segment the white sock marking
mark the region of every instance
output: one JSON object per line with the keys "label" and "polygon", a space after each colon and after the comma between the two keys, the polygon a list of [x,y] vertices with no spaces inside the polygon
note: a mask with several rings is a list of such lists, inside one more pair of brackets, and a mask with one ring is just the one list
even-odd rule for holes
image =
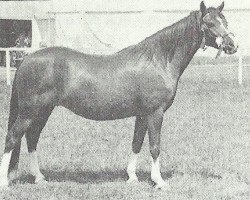
{"label": "white sock marking", "polygon": [[44,179],[44,177],[40,171],[39,166],[38,160],[37,153],[36,151],[29,153],[30,165],[30,172],[32,175],[36,177],[36,182],[37,182],[42,179]]}
{"label": "white sock marking", "polygon": [[134,172],[136,172],[136,168],[138,156],[138,154],[132,153],[132,154],[129,161],[127,168],[127,172],[130,179],[131,178],[137,179],[136,173]]}
{"label": "white sock marking", "polygon": [[8,170],[11,158],[12,151],[8,152],[10,153],[4,153],[2,159],[1,165],[0,168],[0,172],[1,176],[6,176],[6,178],[8,174]]}
{"label": "white sock marking", "polygon": [[1,164],[0,169],[0,186],[4,186],[8,185],[8,170],[11,158],[12,151],[8,152],[10,153],[4,153],[3,155]]}
{"label": "white sock marking", "polygon": [[164,181],[161,176],[160,170],[160,166],[159,157],[158,157],[155,162],[152,157],[152,162],[151,175],[151,179],[157,184],[163,184],[164,182]]}

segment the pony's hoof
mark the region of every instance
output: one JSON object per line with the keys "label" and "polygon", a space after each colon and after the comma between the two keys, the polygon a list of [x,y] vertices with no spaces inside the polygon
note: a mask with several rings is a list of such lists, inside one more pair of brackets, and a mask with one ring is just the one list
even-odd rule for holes
{"label": "pony's hoof", "polygon": [[126,182],[126,183],[131,184],[138,183],[139,182],[137,176],[133,176],[129,178]]}
{"label": "pony's hoof", "polygon": [[41,177],[36,177],[35,182],[37,184],[43,184],[48,182],[46,181],[44,176],[39,176]]}
{"label": "pony's hoof", "polygon": [[2,189],[7,188],[9,183],[7,178],[4,178],[0,177],[0,189]]}
{"label": "pony's hoof", "polygon": [[169,183],[164,181],[161,182],[156,184],[155,187],[157,189],[165,191],[170,191],[171,188],[170,187]]}

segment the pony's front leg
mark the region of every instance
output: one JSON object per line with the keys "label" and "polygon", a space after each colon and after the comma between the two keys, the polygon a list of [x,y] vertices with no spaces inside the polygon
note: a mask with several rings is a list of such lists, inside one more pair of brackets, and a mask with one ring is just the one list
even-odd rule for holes
{"label": "pony's front leg", "polygon": [[132,145],[132,154],[129,161],[127,169],[127,171],[129,178],[127,182],[128,183],[135,182],[139,181],[138,180],[136,173],[136,168],[138,155],[141,149],[144,139],[147,129],[147,120],[145,117],[137,116],[136,119],[135,124],[134,135]]}
{"label": "pony's front leg", "polygon": [[162,107],[155,111],[155,112],[148,116],[148,129],[149,139],[150,151],[152,158],[151,178],[154,183],[155,181],[156,187],[157,189],[161,189],[168,190],[170,189],[169,183],[164,181],[162,178],[160,170],[160,164],[159,160],[160,150],[160,136],[163,118],[163,115],[164,113]]}

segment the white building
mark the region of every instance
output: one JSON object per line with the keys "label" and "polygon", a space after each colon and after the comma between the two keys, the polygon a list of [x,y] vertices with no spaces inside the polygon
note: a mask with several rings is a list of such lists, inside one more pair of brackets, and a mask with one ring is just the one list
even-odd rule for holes
{"label": "white building", "polygon": [[[119,0],[77,0],[73,1],[67,0],[53,0],[49,1],[0,1],[0,18],[17,19],[32,19],[36,21],[33,34],[34,44],[38,45],[41,40],[49,46],[57,45],[70,47],[84,52],[97,53],[109,53],[113,52],[140,41],[146,37],[188,15],[190,11],[199,9],[200,0],[189,1],[185,0],[174,1],[170,0],[155,0],[151,1],[143,0],[129,0],[125,1]],[[230,27],[235,34],[246,51],[249,52],[250,44],[245,43],[245,38],[250,38],[250,28],[247,21],[250,17],[250,5],[249,0],[241,0],[239,4],[232,0],[225,0],[225,9],[224,13],[229,23]],[[207,6],[217,6],[222,2],[213,0],[206,0]],[[211,50],[204,54],[211,55]]]}

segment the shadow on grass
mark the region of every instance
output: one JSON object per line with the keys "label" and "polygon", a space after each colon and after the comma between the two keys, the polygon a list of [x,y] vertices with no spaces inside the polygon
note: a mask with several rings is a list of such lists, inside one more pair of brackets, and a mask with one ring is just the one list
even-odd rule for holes
{"label": "shadow on grass", "polygon": [[[94,184],[109,182],[125,182],[128,178],[127,174],[125,170],[114,170],[92,171],[84,171],[80,170],[72,171],[61,171],[45,170],[41,170],[44,175],[49,182],[74,182],[83,184],[96,183]],[[21,175],[20,177],[14,180],[13,180],[11,184],[14,185],[18,183],[34,183],[34,177],[31,175]],[[153,184],[150,178],[150,172],[138,171],[137,174],[139,181],[144,182],[148,182],[148,183],[153,185]],[[163,179],[167,179],[172,177],[174,173],[174,171],[171,171],[167,172],[163,172],[162,175]]]}
{"label": "shadow on grass", "polygon": [[[45,170],[41,170],[44,175],[45,176],[47,181],[52,182],[74,182],[84,184],[94,183],[95,184],[109,182],[126,182],[127,179],[128,181],[128,176],[125,170],[116,170],[106,169],[108,170],[96,171],[86,171],[80,170],[70,171],[64,170],[65,171]],[[25,174],[27,175],[22,175],[16,179],[14,179],[11,183],[11,185],[14,185],[18,183],[34,183],[34,177],[31,175],[29,175]],[[150,185],[154,185],[154,184],[151,180],[150,176],[150,172],[141,171],[137,171],[137,175],[140,182],[146,182],[150,184]],[[207,171],[201,171],[194,174],[198,174],[205,178],[221,179],[223,177],[212,173],[208,173]],[[173,170],[165,172],[161,173],[164,180],[171,178],[174,174],[182,176],[184,175],[184,173]]]}

